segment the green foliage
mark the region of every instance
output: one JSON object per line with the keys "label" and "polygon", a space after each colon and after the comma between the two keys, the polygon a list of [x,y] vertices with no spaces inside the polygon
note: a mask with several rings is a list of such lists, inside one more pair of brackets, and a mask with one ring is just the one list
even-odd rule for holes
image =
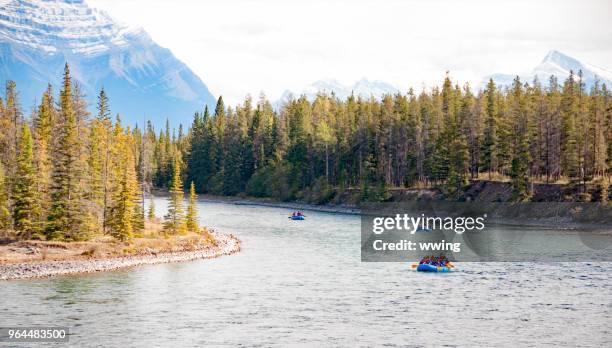
{"label": "green foliage", "polygon": [[5,174],[4,169],[0,162],[0,231],[2,231],[5,236],[11,227],[11,216],[9,208],[9,202],[6,184],[6,178]]}
{"label": "green foliage", "polygon": [[186,232],[185,217],[183,203],[184,196],[179,159],[174,158],[173,173],[168,200],[168,211],[165,217],[164,226],[165,233],[176,234],[182,234]]}
{"label": "green foliage", "polygon": [[28,125],[24,123],[21,127],[18,146],[16,176],[20,179],[14,181],[12,192],[14,229],[18,236],[24,239],[29,239],[34,235],[38,235],[41,231],[39,223],[36,218],[39,216],[39,208],[36,189],[36,175],[33,163],[33,142]]}
{"label": "green foliage", "polygon": [[511,165],[510,177],[512,178],[513,200],[521,202],[530,200],[532,193],[529,186],[529,163],[531,162],[528,125],[528,110],[527,101],[520,79],[516,76],[511,93],[509,112],[511,113],[515,131],[513,155]]}
{"label": "green foliage", "polygon": [[197,204],[196,206],[197,200],[197,195],[196,195],[194,182],[192,181],[190,185],[189,199],[185,221],[187,230],[191,232],[197,232],[199,229],[198,223]]}
{"label": "green foliage", "polygon": [[606,178],[601,177],[596,180],[597,197],[597,201],[606,204],[609,202],[609,188],[610,184]]}
{"label": "green foliage", "polygon": [[150,199],[149,208],[148,206],[147,215],[147,219],[150,221],[154,221],[156,217],[155,214],[155,207],[154,200],[152,199]]}
{"label": "green foliage", "polygon": [[78,123],[74,100],[79,96],[74,96],[69,67],[66,63],[64,74],[63,88],[60,94],[59,129],[53,152],[53,168],[51,193],[52,201],[46,230],[47,238],[63,240],[79,240],[86,239],[89,232],[86,226],[86,216],[85,207],[82,203],[83,195],[83,186],[85,171],[84,165],[80,153],[82,144],[78,135]]}
{"label": "green foliage", "polygon": [[[584,181],[607,172],[608,132],[603,131],[609,126],[611,98],[605,87],[595,89],[590,96],[581,91],[580,84],[570,78],[561,89],[553,77],[545,91],[536,79],[531,86],[517,79],[512,89],[498,89],[491,79],[482,94],[473,95],[468,85],[461,88],[446,77],[442,86],[422,93],[417,98],[411,90],[407,95],[384,96],[381,101],[351,97],[346,100],[339,100],[333,96],[319,95],[312,101],[302,98],[288,101],[277,114],[267,108],[264,98],[253,108],[250,97],[234,110],[225,108],[221,97],[213,117],[196,115],[191,132],[191,152],[187,153],[187,177],[195,183],[196,191],[228,195],[248,194],[252,196],[291,199],[325,200],[326,192],[349,188],[359,188],[361,200],[385,200],[386,194],[379,195],[380,187],[439,186],[449,198],[459,198],[470,177],[475,178],[481,173],[488,173],[489,179],[510,178],[515,200],[530,200],[530,181],[539,177],[554,181],[565,177],[576,178]],[[315,187],[321,188],[322,177],[331,189],[314,195]],[[577,124],[590,131],[578,134]]]}
{"label": "green foliage", "polygon": [[[483,91],[473,94],[468,85],[459,88],[447,75],[441,86],[415,93],[387,95],[379,99],[350,96],[345,100],[322,94],[311,100],[302,97],[290,100],[275,111],[263,95],[255,102],[249,97],[234,108],[227,107],[220,96],[212,115],[207,108],[195,114],[190,130],[169,122],[158,132],[150,122],[142,129],[123,129],[118,114],[115,122],[111,119],[110,102],[104,90],[99,92],[96,116],[90,121],[85,102],[66,65],[61,91],[56,103],[50,86],[43,94],[29,127],[22,115],[15,82],[7,81],[4,98],[0,100],[0,197],[0,230],[27,239],[43,231],[47,239],[80,240],[107,233],[126,241],[144,227],[143,195],[152,187],[170,190],[169,209],[164,225],[167,233],[178,234],[194,228],[197,219],[194,206],[196,193],[269,197],[284,201],[300,199],[316,203],[341,202],[348,198],[358,201],[385,201],[391,198],[390,190],[400,187],[438,187],[449,200],[460,198],[469,179],[487,173],[491,180],[510,179],[514,201],[531,200],[533,181],[569,181],[580,199],[606,200],[612,156],[612,95],[605,85],[596,84],[591,91],[585,91],[580,72],[573,74],[561,85],[553,76],[544,88],[538,80],[526,84],[517,78],[511,88],[499,89],[491,80]],[[190,183],[190,205],[183,207],[183,179]],[[590,196],[590,180],[600,180]],[[146,215],[150,221],[155,217],[152,204]]]}
{"label": "green foliage", "polygon": [[[120,240],[127,240],[133,237],[135,233],[144,227],[143,214],[140,199],[140,189],[137,180],[134,147],[134,139],[133,134],[129,128],[125,133],[118,134],[116,146],[117,162],[117,172],[115,176],[115,184],[112,196],[112,203],[108,218],[111,235]],[[120,128],[119,122],[116,128]]]}
{"label": "green foliage", "polygon": [[36,217],[37,223],[44,232],[47,217],[51,203],[51,199],[50,195],[52,175],[52,148],[54,131],[57,118],[51,85],[49,85],[47,89],[43,94],[42,100],[34,117],[32,131],[34,139],[34,163],[37,174],[37,193],[39,205],[39,216]]}

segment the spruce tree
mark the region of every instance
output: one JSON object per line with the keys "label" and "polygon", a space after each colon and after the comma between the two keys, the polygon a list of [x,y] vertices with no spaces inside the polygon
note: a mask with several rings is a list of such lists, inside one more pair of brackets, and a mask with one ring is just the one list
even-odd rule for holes
{"label": "spruce tree", "polygon": [[112,183],[113,159],[113,143],[117,141],[114,138],[113,125],[110,114],[109,100],[103,87],[98,96],[97,110],[98,112],[92,126],[92,136],[98,144],[92,146],[92,163],[95,164],[93,173],[94,187],[95,188],[93,196],[97,205],[101,208],[98,213],[98,217],[101,221],[101,228],[105,233],[109,224],[109,212],[111,208]]}
{"label": "spruce tree", "polygon": [[52,155],[56,118],[55,102],[53,98],[51,85],[49,84],[47,89],[44,93],[33,122],[34,153],[37,176],[37,194],[40,205],[40,213],[37,218],[43,230],[45,229],[46,219],[50,209],[51,203],[51,196],[50,196],[52,180]]}
{"label": "spruce tree", "polygon": [[173,174],[169,192],[168,203],[168,211],[165,216],[164,229],[166,233],[175,234],[183,234],[186,230],[183,203],[184,196],[179,158],[175,156],[173,164]]}
{"label": "spruce tree", "polygon": [[497,148],[496,148],[498,140],[498,114],[496,98],[496,87],[492,79],[490,79],[487,85],[485,92],[486,100],[485,117],[484,136],[482,148],[482,168],[488,172],[489,179],[491,179],[492,172],[494,172],[497,168]]}
{"label": "spruce tree", "polygon": [[12,198],[13,202],[13,210],[14,230],[21,239],[28,239],[40,232],[40,224],[37,218],[39,218],[38,196],[35,169],[33,165],[33,142],[28,125],[24,123],[21,127],[18,144],[17,159],[16,178],[20,178],[13,182]]}
{"label": "spruce tree", "polygon": [[524,134],[520,135],[517,135],[517,142],[514,155],[512,160],[510,176],[512,180],[513,197],[515,201],[521,201],[519,202],[528,201],[531,197],[532,193],[529,184],[529,164],[531,160],[529,152],[529,144],[526,136]]}
{"label": "spruce tree", "polygon": [[531,158],[529,150],[528,113],[526,102],[526,98],[519,78],[517,76],[513,82],[513,86],[509,96],[509,115],[514,125],[514,144],[513,148],[510,175],[512,181],[513,197],[515,201],[527,201],[531,196],[531,191],[529,185],[529,173]]}
{"label": "spruce tree", "polygon": [[189,199],[186,216],[186,227],[188,231],[192,232],[196,232],[199,230],[198,221],[197,207],[196,205],[197,199],[194,182],[192,181],[190,185]]}
{"label": "spruce tree", "polygon": [[75,240],[81,240],[87,238],[89,232],[85,224],[86,216],[82,200],[83,194],[81,185],[84,174],[80,156],[80,142],[77,131],[78,124],[74,108],[72,92],[72,82],[69,67],[67,63],[64,70],[63,87],[60,95],[59,126],[58,138],[55,144],[53,154],[52,195],[52,203],[46,229],[48,239]]}
{"label": "spruce tree", "polygon": [[138,200],[140,196],[140,192],[137,179],[131,132],[129,129],[118,137],[117,152],[119,156],[118,167],[117,183],[112,198],[113,203],[109,215],[109,224],[112,236],[120,240],[127,240],[132,238],[135,232],[141,228],[139,223],[138,214],[142,214],[139,210]]}
{"label": "spruce tree", "polygon": [[8,179],[10,180],[14,179],[14,177],[16,166],[16,156],[18,148],[18,139],[20,130],[20,126],[23,121],[23,117],[19,101],[19,95],[15,81],[10,80],[6,82],[5,103],[6,101],[2,119],[2,129],[4,151],[4,160],[7,167]]}
{"label": "spruce tree", "polygon": [[153,197],[152,199],[151,197],[147,213],[147,219],[150,221],[154,221],[156,217],[155,212],[155,205]]}
{"label": "spruce tree", "polygon": [[104,188],[103,165],[103,159],[101,155],[101,145],[102,139],[99,128],[94,119],[90,128],[88,154],[88,158],[87,162],[89,171],[90,181],[90,186],[88,192],[88,198],[91,202],[93,211],[95,228],[98,231],[103,232],[104,220]]}
{"label": "spruce tree", "polygon": [[579,94],[573,71],[569,77],[564,83],[561,104],[562,121],[561,138],[562,143],[561,152],[561,163],[565,174],[571,178],[578,178],[580,175],[578,132],[579,132],[577,122],[579,110]]}
{"label": "spruce tree", "polygon": [[12,222],[9,203],[9,199],[7,189],[6,178],[4,169],[1,160],[0,163],[0,231],[3,235],[3,237],[8,237],[12,227]]}

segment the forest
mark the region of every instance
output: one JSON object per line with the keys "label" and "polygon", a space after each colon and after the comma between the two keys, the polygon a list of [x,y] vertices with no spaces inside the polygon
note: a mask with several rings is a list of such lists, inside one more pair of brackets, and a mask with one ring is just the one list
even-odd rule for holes
{"label": "forest", "polygon": [[[343,191],[355,190],[360,201],[384,201],[389,199],[389,190],[397,188],[439,188],[446,199],[455,200],[473,179],[509,182],[512,189],[512,201],[522,202],[531,200],[533,183],[554,183],[574,186],[585,193],[582,200],[608,202],[610,180],[608,170],[612,162],[612,95],[605,85],[596,84],[587,92],[579,71],[560,83],[553,75],[547,82],[515,80],[511,87],[499,88],[491,80],[484,89],[474,94],[469,85],[458,86],[446,75],[441,86],[415,93],[411,88],[407,93],[366,99],[353,96],[341,101],[333,94],[320,94],[312,102],[304,97],[294,98],[276,110],[263,94],[256,102],[248,96],[240,106],[226,107],[220,96],[214,109],[195,112],[193,122],[187,129],[180,125],[175,130],[169,120],[159,132],[150,121],[144,125],[124,126],[119,115],[111,117],[111,102],[103,89],[99,91],[95,114],[91,114],[78,84],[72,80],[69,67],[66,63],[61,89],[56,97],[50,84],[29,118],[23,115],[15,83],[8,80],[4,98],[0,98],[0,125],[4,131],[0,136],[0,229],[5,237],[57,240],[86,240],[98,235],[110,235],[121,240],[128,240],[142,231],[146,220],[156,218],[152,207],[145,213],[143,203],[153,189],[168,190],[169,210],[164,219],[164,229],[169,235],[198,230],[195,203],[196,193],[235,196],[269,197],[278,200],[306,200],[320,204],[337,201]],[[185,208],[183,182],[189,183],[189,201]],[[598,195],[585,194],[587,184],[598,187]]]}
{"label": "forest", "polygon": [[[511,88],[498,88],[491,80],[484,90],[475,95],[468,86],[453,85],[448,75],[441,86],[417,94],[411,89],[407,94],[387,95],[380,100],[351,97],[341,101],[333,95],[320,94],[312,103],[303,97],[291,100],[276,113],[263,95],[255,105],[250,97],[234,109],[226,108],[221,97],[212,115],[207,109],[196,115],[188,135],[179,132],[178,142],[186,167],[186,180],[193,181],[198,192],[228,195],[242,194],[286,200],[307,199],[315,203],[327,203],[347,189],[358,189],[361,201],[383,201],[389,198],[388,188],[442,188],[446,199],[455,199],[470,179],[510,181],[514,201],[530,201],[533,182],[564,183],[583,191],[587,182],[596,184],[600,191],[597,197],[583,198],[607,201],[609,184],[608,169],[612,161],[612,100],[610,92],[605,85],[596,84],[591,91],[586,91],[580,73],[571,75],[561,85],[553,75],[545,87],[537,80],[528,85],[516,78]],[[168,151],[157,158],[156,186],[167,183],[169,170],[163,167]],[[170,135],[167,131],[157,139],[165,144]]]}
{"label": "forest", "polygon": [[[89,240],[93,237],[109,235],[123,242],[141,234],[145,226],[145,220],[156,220],[154,206],[150,204],[148,213],[144,211],[144,200],[149,189],[148,182],[143,179],[151,157],[141,131],[136,128],[124,127],[118,114],[113,122],[110,114],[109,101],[103,88],[99,93],[95,116],[91,117],[78,83],[73,83],[68,64],[66,64],[59,97],[56,102],[51,85],[44,92],[37,107],[29,119],[24,118],[14,81],[7,81],[5,98],[0,100],[0,126],[4,131],[0,136],[0,231],[5,238],[71,241]],[[196,196],[193,183],[190,188],[189,203],[185,210],[180,158],[173,156],[174,165],[168,181],[168,213],[164,218],[163,232],[167,236],[201,231],[198,226],[195,205]]]}

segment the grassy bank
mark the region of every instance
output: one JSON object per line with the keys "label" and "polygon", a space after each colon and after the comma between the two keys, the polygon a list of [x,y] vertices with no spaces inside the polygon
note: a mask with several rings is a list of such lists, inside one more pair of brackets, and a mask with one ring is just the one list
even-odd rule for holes
{"label": "grassy bank", "polygon": [[169,238],[136,238],[129,243],[102,240],[83,242],[58,242],[36,241],[31,240],[14,242],[6,241],[0,246],[0,280],[5,280],[37,278],[62,275],[108,271],[141,265],[188,261],[198,259],[214,258],[235,253],[240,250],[240,241],[232,235],[212,231],[207,235],[193,235],[176,236]]}

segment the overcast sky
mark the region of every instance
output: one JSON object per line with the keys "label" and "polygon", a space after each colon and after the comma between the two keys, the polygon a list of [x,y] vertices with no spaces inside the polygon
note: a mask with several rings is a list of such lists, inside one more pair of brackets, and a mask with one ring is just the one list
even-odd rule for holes
{"label": "overcast sky", "polygon": [[348,85],[362,78],[386,81],[404,90],[411,86],[420,90],[422,86],[439,83],[448,69],[455,80],[477,84],[483,76],[494,72],[511,73],[528,72],[542,60],[548,50],[555,49],[587,62],[612,70],[612,1],[568,1],[560,0],[538,1],[508,1],[476,0],[472,1],[428,0],[401,1],[397,0],[223,0],[217,1],[179,0],[88,0],[89,4],[103,9],[122,22],[143,27],[158,44],[168,48],[200,76],[215,96],[221,95],[232,104],[240,102],[247,93],[256,96],[262,91],[274,101],[287,89],[298,91],[316,80],[333,78]]}

